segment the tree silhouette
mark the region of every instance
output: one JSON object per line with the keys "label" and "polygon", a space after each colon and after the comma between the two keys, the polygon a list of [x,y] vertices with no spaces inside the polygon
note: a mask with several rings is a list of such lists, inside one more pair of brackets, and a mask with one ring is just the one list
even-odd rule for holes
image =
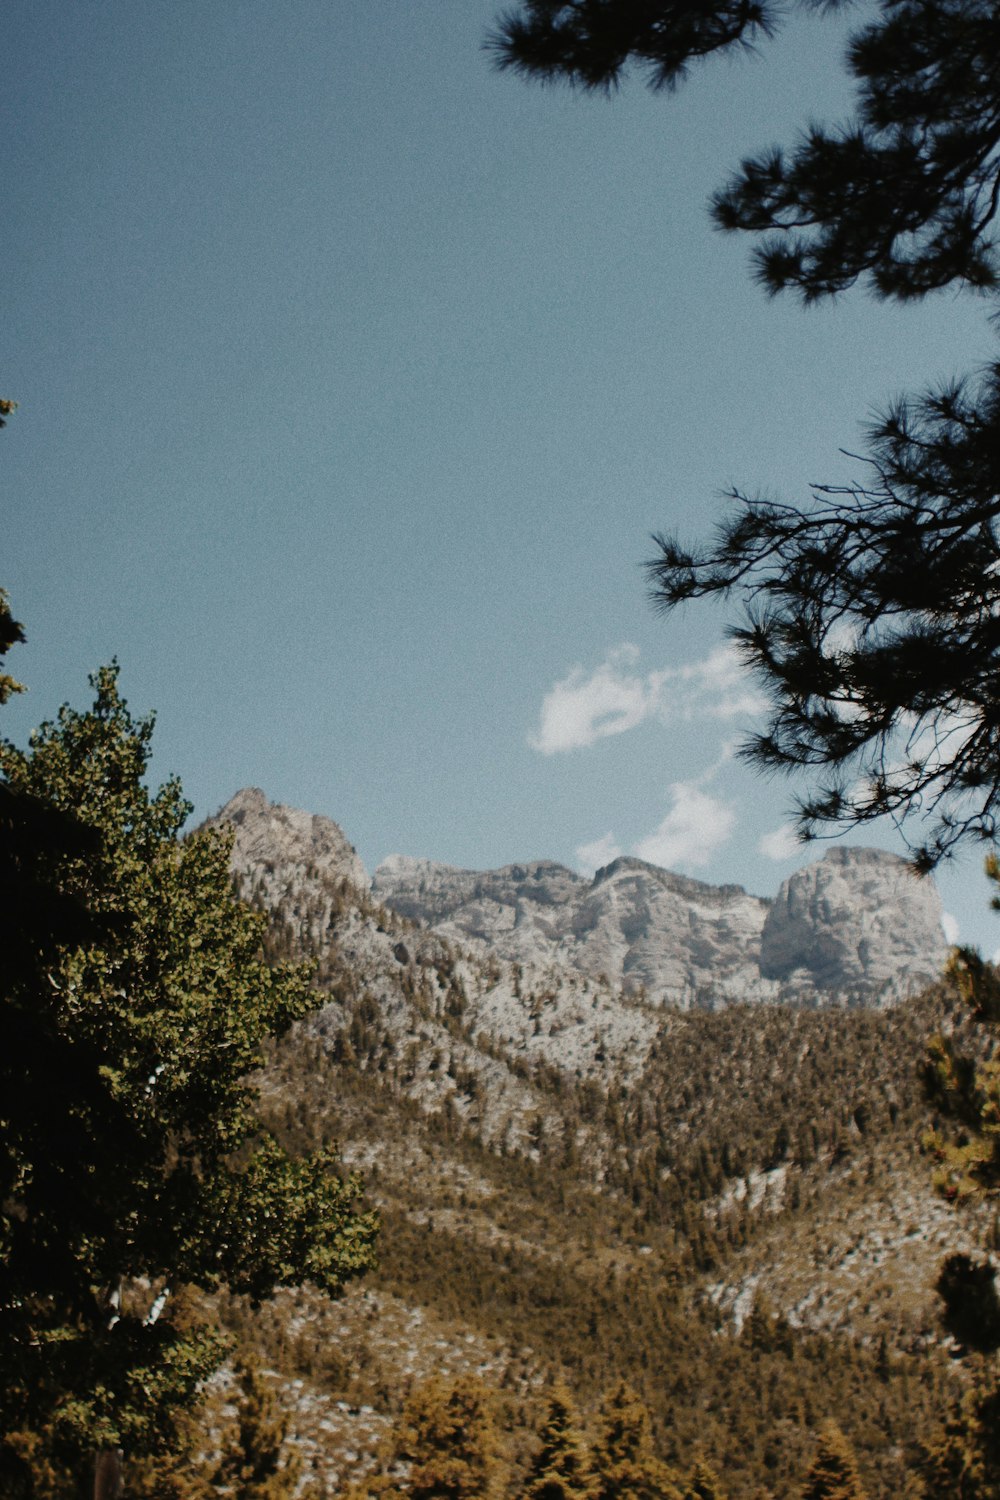
{"label": "tree silhouette", "polygon": [[[874,427],[858,481],[847,487],[817,487],[803,502],[781,503],[731,491],[732,509],[708,544],[693,548],[661,535],[649,571],[654,600],[663,611],[707,595],[733,599],[738,615],[734,636],[771,697],[766,726],[743,750],[763,770],[806,771],[816,786],[797,808],[805,837],[882,817],[919,820],[905,828],[918,867],[929,868],[963,838],[995,839],[1000,798],[1000,683],[993,666],[1000,641],[1000,364],[973,380],[896,403]],[[712,201],[718,227],[757,235],[756,274],[769,292],[793,289],[807,302],[841,293],[860,280],[881,297],[906,301],[952,285],[995,294],[1000,278],[994,231],[1000,197],[1000,11],[987,0],[884,0],[851,37],[846,62],[856,86],[854,117],[840,130],[810,125],[794,148],[748,158]],[[659,88],[678,85],[693,61],[769,37],[782,17],[767,0],[711,0],[704,6],[675,5],[672,0],[527,0],[501,18],[488,43],[500,65],[532,77],[610,91],[636,66]]]}

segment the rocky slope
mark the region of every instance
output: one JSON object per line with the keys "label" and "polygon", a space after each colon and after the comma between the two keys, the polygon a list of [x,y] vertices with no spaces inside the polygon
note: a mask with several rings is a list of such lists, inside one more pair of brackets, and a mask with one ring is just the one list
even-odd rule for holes
{"label": "rocky slope", "polygon": [[[941,1353],[934,1284],[943,1252],[958,1241],[917,1148],[923,1117],[918,1071],[926,1038],[947,1016],[941,995],[879,1007],[933,970],[944,952],[934,886],[915,882],[898,860],[869,851],[837,851],[790,878],[774,902],[685,879],[634,860],[618,860],[590,881],[546,861],[483,874],[394,857],[372,882],[338,826],[242,791],[219,816],[234,826],[233,869],[239,891],[270,915],[269,950],[277,957],[314,956],[324,1003],[279,1048],[261,1081],[266,1120],[295,1149],[340,1139],[346,1166],[362,1170],[383,1217],[382,1268],[333,1310],[316,1299],[277,1301],[266,1325],[238,1307],[226,1316],[267,1358],[294,1408],[296,1439],[328,1493],[372,1466],[376,1442],[410,1381],[439,1368],[473,1369],[529,1408],[541,1383],[559,1373],[592,1403],[613,1369],[644,1389],[664,1440],[686,1456],[698,1442],[734,1476],[729,1493],[750,1495],[763,1480],[780,1500],[795,1494],[811,1433],[788,1416],[813,1371],[812,1408],[848,1419],[858,1408],[854,1385],[884,1340],[889,1360],[870,1434],[860,1436],[880,1493],[899,1493],[900,1411],[915,1430],[941,1407],[949,1363]],[[736,1388],[750,1434],[782,1430],[780,1451],[769,1457],[732,1426]],[[755,1298],[785,1316],[792,1328],[761,1347]]]}

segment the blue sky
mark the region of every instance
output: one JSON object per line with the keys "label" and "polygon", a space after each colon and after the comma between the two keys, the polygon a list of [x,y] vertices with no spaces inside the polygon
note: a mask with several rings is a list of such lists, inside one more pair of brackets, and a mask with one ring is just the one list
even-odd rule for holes
{"label": "blue sky", "polygon": [[[840,21],[800,16],[762,54],[706,65],[674,96],[653,96],[636,83],[611,101],[538,88],[492,71],[480,45],[497,8],[492,0],[171,0],[171,4],[12,2],[5,12],[2,74],[4,333],[1,391],[21,404],[2,437],[5,540],[2,577],[30,639],[11,662],[31,692],[5,710],[5,733],[19,742],[63,701],[87,702],[86,674],[116,655],[131,706],[158,711],[156,775],[178,772],[200,817],[247,783],[340,821],[370,868],[392,850],[481,867],[543,855],[582,867],[620,849],[768,895],[802,859],[780,836],[794,785],[760,782],[731,755],[753,712],[752,694],[725,653],[721,614],[696,608],[664,623],[648,608],[640,569],[655,529],[704,533],[729,483],[793,497],[858,471],[839,451],[860,445],[861,424],[890,396],[983,363],[995,352],[983,304],[949,295],[910,309],[879,306],[860,292],[809,313],[752,286],[745,244],[710,229],[705,200],[744,153],[793,136],[809,117],[838,119],[847,107]],[[939,882],[963,937],[994,951],[1000,940],[974,850]]]}

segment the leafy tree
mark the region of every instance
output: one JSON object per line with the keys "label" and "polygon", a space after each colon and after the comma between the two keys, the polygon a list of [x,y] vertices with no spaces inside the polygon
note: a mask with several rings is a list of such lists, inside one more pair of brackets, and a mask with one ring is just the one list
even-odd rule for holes
{"label": "leafy tree", "polygon": [[532,1463],[525,1491],[525,1500],[595,1500],[597,1489],[592,1470],[590,1457],[572,1398],[565,1387],[556,1385],[549,1396],[546,1414],[540,1433],[540,1448]]}
{"label": "leafy tree", "polygon": [[181,1315],[175,1293],[187,1285],[210,1290],[223,1284],[258,1301],[279,1284],[309,1281],[333,1295],[372,1264],[376,1220],[359,1208],[360,1182],[338,1177],[332,1152],[292,1160],[258,1124],[253,1074],[264,1062],[264,1043],[320,1003],[304,967],[269,969],[261,954],[263,920],[231,897],[227,836],[213,830],[178,838],[190,810],[175,780],[151,794],[145,784],[153,720],[132,720],[112,666],[96,674],[94,708],[82,713],[66,707],[33,735],[29,752],[0,745],[5,796],[43,806],[89,832],[88,847],[44,848],[35,873],[42,884],[95,924],[84,936],[39,935],[4,973],[0,1005],[0,1359],[6,1377],[0,1417],[0,1493],[29,1495],[44,1463],[83,1489],[87,1454],[98,1452],[98,1493],[115,1491],[117,1450],[140,1453],[168,1443],[178,1413],[220,1359],[220,1339],[195,1319]]}
{"label": "leafy tree", "polygon": [[801,1493],[802,1500],[865,1500],[865,1493],[862,1487],[853,1452],[849,1443],[836,1423],[828,1420],[821,1429],[816,1453],[803,1485]]}
{"label": "leafy tree", "polygon": [[[4,661],[7,654],[13,645],[23,642],[25,638],[23,627],[13,616],[8,596],[4,590],[0,588],[0,664]],[[12,695],[23,691],[23,685],[7,673],[0,673],[0,704],[6,703]]]}
{"label": "leafy tree", "polygon": [[414,1500],[487,1500],[496,1493],[500,1475],[497,1432],[489,1393],[482,1383],[468,1375],[449,1384],[436,1376],[416,1387],[405,1404],[394,1448],[394,1460],[408,1466],[408,1478],[400,1488]]}
{"label": "leafy tree", "polygon": [[597,1481],[597,1500],[682,1500],[676,1477],[653,1453],[649,1411],[633,1389],[622,1380],[605,1397],[601,1407],[598,1432],[593,1451],[593,1466]]}
{"label": "leafy tree", "polygon": [[[700,596],[734,597],[742,616],[734,635],[772,697],[767,725],[743,750],[763,770],[804,770],[817,779],[816,791],[799,804],[799,825],[804,837],[885,816],[927,818],[927,827],[912,839],[917,866],[930,867],[964,837],[995,839],[1000,805],[1000,697],[992,667],[1000,622],[1000,364],[981,378],[895,404],[873,428],[861,480],[847,487],[820,486],[801,504],[785,504],[731,491],[731,508],[708,543],[694,549],[661,535],[649,569],[654,598],[663,611]],[[761,234],[756,272],[767,291],[796,290],[806,302],[840,293],[861,279],[879,296],[906,301],[954,284],[996,294],[1000,270],[993,230],[1000,198],[1000,11],[988,0],[881,0],[874,16],[854,31],[846,61],[856,85],[855,118],[839,131],[812,125],[790,154],[777,148],[747,160],[712,202],[718,227]],[[584,88],[611,89],[637,64],[657,87],[674,87],[697,58],[759,41],[775,30],[779,12],[765,0],[711,0],[704,6],[678,6],[670,0],[527,0],[502,18],[490,42],[501,65],[540,79],[564,79]]]}

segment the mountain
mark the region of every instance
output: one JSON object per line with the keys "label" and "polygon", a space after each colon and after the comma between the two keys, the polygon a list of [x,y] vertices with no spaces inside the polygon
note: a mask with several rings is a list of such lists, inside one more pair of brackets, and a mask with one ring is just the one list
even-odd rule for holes
{"label": "mountain", "polygon": [[340,1140],[345,1166],[361,1171],[382,1217],[381,1268],[334,1305],[307,1291],[289,1291],[258,1311],[234,1299],[218,1303],[222,1321],[267,1362],[319,1489],[331,1494],[369,1470],[412,1382],[434,1372],[478,1374],[500,1393],[512,1462],[523,1467],[546,1381],[567,1379],[586,1412],[619,1374],[648,1402],[661,1453],[688,1466],[702,1448],[739,1498],[764,1486],[779,1500],[797,1495],[818,1420],[835,1415],[859,1450],[873,1494],[901,1494],[919,1441],[950,1402],[955,1376],[934,1287],[947,1250],[974,1250],[983,1225],[957,1218],[935,1194],[918,1142],[926,1122],[918,1072],[928,1035],[957,1025],[957,1006],[942,985],[907,999],[944,954],[936,892],[893,857],[866,850],[838,850],[793,875],[773,902],[622,859],[588,879],[544,860],[482,873],[393,856],[370,880],[344,832],[332,821],[275,805],[252,789],[237,794],[217,819],[234,827],[233,868],[238,892],[269,916],[268,951],[276,959],[312,957],[325,1002],[277,1047],[260,1082],[266,1123],[293,1150]]}
{"label": "mountain", "polygon": [[918,879],[900,857],[875,849],[835,848],[785,881],[774,902],[751,895],[735,884],[718,887],[671,873],[635,858],[619,858],[587,880],[560,865],[544,861],[479,873],[394,854],[377,868],[372,892],[390,908],[458,942],[481,944],[507,960],[533,966],[554,965],[595,979],[602,975],[629,992],[675,1008],[710,1007],[729,1002],[872,1003],[895,1000],[926,985],[939,974],[946,957],[939,896],[930,878]]}

